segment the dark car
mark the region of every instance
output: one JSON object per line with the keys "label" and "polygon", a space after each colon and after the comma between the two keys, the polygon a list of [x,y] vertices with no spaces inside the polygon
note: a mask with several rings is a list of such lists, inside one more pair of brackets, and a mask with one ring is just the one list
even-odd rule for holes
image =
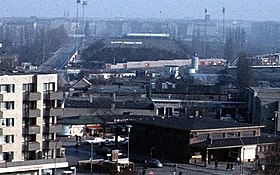
{"label": "dark car", "polygon": [[95,151],[97,152],[96,153],[100,155],[107,156],[107,154],[111,154],[112,153],[112,149],[108,147],[101,147]]}
{"label": "dark car", "polygon": [[145,161],[145,162],[148,168],[149,167],[159,168],[163,167],[163,165],[158,159],[149,159]]}

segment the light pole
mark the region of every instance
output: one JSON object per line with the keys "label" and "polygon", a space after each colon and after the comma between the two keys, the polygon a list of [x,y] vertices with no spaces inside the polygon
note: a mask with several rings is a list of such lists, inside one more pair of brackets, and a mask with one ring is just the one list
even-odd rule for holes
{"label": "light pole", "polygon": [[128,129],[128,161],[129,163],[129,159],[130,147],[130,130],[132,126],[133,125],[127,125]]}
{"label": "light pole", "polygon": [[153,154],[153,149],[155,148],[151,147],[150,150],[150,154],[152,160]]}
{"label": "light pole", "polygon": [[274,136],[276,136],[277,132],[278,116],[278,111],[273,112],[275,113],[274,118]]}
{"label": "light pole", "polygon": [[94,167],[92,167],[93,153],[93,144],[94,144],[93,140],[87,140],[87,142],[91,144],[91,148],[90,157],[91,171],[92,173],[92,168]]}
{"label": "light pole", "polygon": [[[242,151],[243,151],[242,154],[243,159],[242,157],[241,168],[242,166],[241,171],[241,175],[243,175],[244,165],[244,156],[245,152],[244,154],[245,150],[244,143],[240,136],[237,138],[239,138],[242,144],[241,152]],[[241,157],[241,153],[240,151],[240,155]],[[240,160],[241,160],[241,159],[240,158]]]}

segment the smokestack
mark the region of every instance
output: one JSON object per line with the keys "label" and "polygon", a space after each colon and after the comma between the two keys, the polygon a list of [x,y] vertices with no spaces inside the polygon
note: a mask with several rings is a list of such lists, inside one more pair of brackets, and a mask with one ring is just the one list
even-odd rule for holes
{"label": "smokestack", "polygon": [[193,55],[191,65],[194,70],[195,68],[195,71],[198,71],[198,64],[199,58],[198,58],[196,53],[194,53],[194,57]]}

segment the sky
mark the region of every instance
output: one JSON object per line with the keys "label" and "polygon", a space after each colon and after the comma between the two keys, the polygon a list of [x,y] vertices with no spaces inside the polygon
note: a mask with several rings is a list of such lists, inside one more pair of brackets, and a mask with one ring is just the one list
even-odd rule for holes
{"label": "sky", "polygon": [[[204,19],[204,9],[206,8],[208,13],[211,15],[211,19],[222,19],[222,8],[225,7],[225,19],[241,20],[264,21],[270,20],[273,21],[280,21],[280,0],[172,0],[97,0],[87,0],[88,4],[85,8],[85,17],[96,18],[153,18],[184,19],[188,18],[197,19]],[[70,17],[76,17],[76,13],[77,5],[76,0],[0,0],[0,17],[27,17],[31,16],[44,17],[62,17],[65,10],[69,10]],[[79,16],[82,17],[82,5],[79,5]]]}

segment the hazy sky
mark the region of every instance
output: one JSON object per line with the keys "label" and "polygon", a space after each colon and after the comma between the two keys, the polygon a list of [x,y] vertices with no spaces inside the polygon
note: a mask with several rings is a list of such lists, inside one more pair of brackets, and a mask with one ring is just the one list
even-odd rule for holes
{"label": "hazy sky", "polygon": [[[172,0],[96,0],[87,0],[88,4],[85,9],[85,17],[110,18],[168,18],[181,18],[179,19],[190,17],[196,19],[204,18],[204,10],[206,7],[212,19],[222,19],[222,7],[225,7],[226,11],[226,19],[241,19],[259,21],[271,20],[276,21],[280,21],[280,0]],[[62,17],[64,10],[69,10],[70,17],[76,17],[76,0],[0,0],[1,3],[0,8],[0,17],[27,17],[31,16],[44,17]],[[79,11],[79,16],[82,17],[82,7],[80,4]]]}

